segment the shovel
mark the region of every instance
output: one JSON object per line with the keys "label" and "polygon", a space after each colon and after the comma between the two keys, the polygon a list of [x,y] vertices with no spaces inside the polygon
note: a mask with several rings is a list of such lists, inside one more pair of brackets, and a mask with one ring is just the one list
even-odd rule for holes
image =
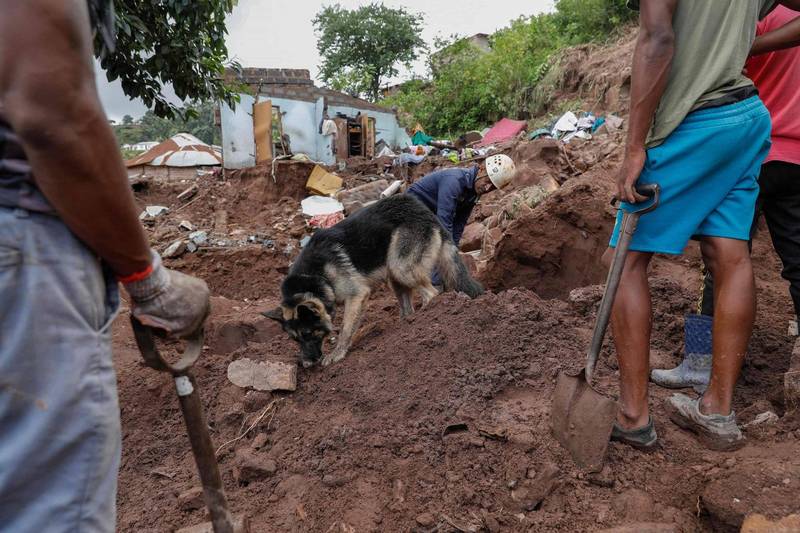
{"label": "shovel", "polygon": [[209,433],[201,402],[197,383],[191,371],[192,367],[199,357],[203,346],[204,337],[202,327],[195,335],[188,339],[186,349],[177,363],[171,364],[163,358],[156,347],[153,330],[131,316],[131,321],[136,341],[147,366],[159,371],[169,372],[173,376],[179,401],[203,488],[204,500],[211,516],[211,523],[192,527],[181,531],[191,532],[236,533],[249,533],[249,525],[246,518],[230,516],[214,450]]}
{"label": "shovel", "polygon": [[[561,372],[558,377],[551,410],[551,423],[553,435],[568,450],[579,467],[593,473],[601,469],[616,415],[616,401],[606,397],[594,390],[591,385],[595,367],[604,339],[628,250],[640,216],[655,209],[659,204],[660,189],[657,184],[637,186],[637,193],[652,199],[647,206],[631,211],[623,211],[620,234],[600,305],[591,343],[586,360],[586,367],[575,376]],[[616,198],[611,203],[616,206]]]}

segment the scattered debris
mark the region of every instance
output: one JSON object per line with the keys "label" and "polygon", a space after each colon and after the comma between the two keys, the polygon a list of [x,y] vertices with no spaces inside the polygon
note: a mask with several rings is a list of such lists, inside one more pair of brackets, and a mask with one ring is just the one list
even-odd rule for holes
{"label": "scattered debris", "polygon": [[142,212],[139,217],[142,221],[152,220],[169,212],[168,208],[164,206],[147,206]]}
{"label": "scattered debris", "polygon": [[326,215],[318,215],[311,218],[308,224],[312,227],[323,228],[329,228],[335,225],[344,220],[344,212],[337,212],[332,214]]}
{"label": "scattered debris", "polygon": [[343,181],[339,176],[328,172],[317,164],[314,168],[306,184],[306,189],[313,194],[323,196],[332,196],[342,189]]}
{"label": "scattered debris", "polygon": [[381,198],[386,198],[395,194],[399,191],[402,186],[403,182],[402,180],[394,180],[380,195]]}
{"label": "scattered debris", "polygon": [[192,242],[198,246],[205,245],[208,241],[208,232],[200,230],[199,231],[195,231],[189,234],[189,238]]}
{"label": "scattered debris", "polygon": [[181,240],[177,240],[168,246],[162,253],[162,257],[166,259],[180,257],[186,251],[187,247],[185,241]]}
{"label": "scattered debris", "polygon": [[186,512],[202,509],[206,506],[203,497],[203,491],[201,487],[194,487],[178,495],[178,505],[180,509]]}
{"label": "scattered debris", "polygon": [[255,481],[260,481],[274,476],[277,471],[277,465],[275,461],[252,450],[247,448],[242,448],[237,451],[235,459],[236,463],[234,467],[234,477],[239,485],[245,485]]}
{"label": "scattered debris", "polygon": [[185,201],[190,199],[197,194],[200,188],[196,185],[193,185],[186,189],[177,196],[178,201]]}
{"label": "scattered debris", "polygon": [[755,426],[771,424],[775,423],[779,420],[779,416],[771,411],[766,411],[756,416],[754,420],[744,425],[743,428],[747,428]]}
{"label": "scattered debris", "polygon": [[493,126],[489,130],[483,137],[481,141],[476,144],[477,148],[486,147],[515,138],[519,134],[527,129],[527,122],[523,121],[512,120],[507,118],[503,118]]}
{"label": "scattered debris", "polygon": [[180,229],[191,232],[196,230],[193,224],[187,220],[182,220],[179,224],[179,229]]}
{"label": "scattered debris", "polygon": [[337,195],[337,199],[341,202],[345,213],[349,216],[372,202],[379,200],[382,194],[389,186],[389,182],[383,178],[351,189],[342,191]]}
{"label": "scattered debris", "polygon": [[247,358],[243,358],[230,363],[227,372],[228,379],[235,385],[242,388],[250,388],[260,391],[272,391],[276,390],[295,391],[297,384],[297,365],[275,361],[254,361]]}
{"label": "scattered debris", "polygon": [[327,215],[339,212],[344,211],[344,206],[337,200],[333,198],[322,196],[312,196],[305,199],[301,202],[301,206],[303,214],[310,217],[321,215]]}

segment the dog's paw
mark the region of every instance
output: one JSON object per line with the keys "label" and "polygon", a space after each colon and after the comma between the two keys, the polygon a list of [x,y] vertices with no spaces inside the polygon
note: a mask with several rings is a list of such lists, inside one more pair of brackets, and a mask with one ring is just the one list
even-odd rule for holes
{"label": "dog's paw", "polygon": [[340,361],[345,358],[346,352],[341,352],[335,350],[323,358],[322,362],[322,366],[328,366],[332,364]]}

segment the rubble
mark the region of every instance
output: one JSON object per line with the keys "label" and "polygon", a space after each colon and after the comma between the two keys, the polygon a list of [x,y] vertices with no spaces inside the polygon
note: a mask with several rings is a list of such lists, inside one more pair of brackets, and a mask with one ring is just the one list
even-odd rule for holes
{"label": "rubble", "polygon": [[195,231],[189,234],[189,238],[195,245],[200,246],[207,244],[208,240],[208,233],[205,231]]}
{"label": "rubble", "polygon": [[243,485],[273,477],[277,471],[277,465],[275,461],[259,453],[247,448],[243,448],[237,451],[235,459],[234,476],[238,484]]}
{"label": "rubble", "polygon": [[229,363],[227,373],[228,379],[235,385],[242,388],[250,388],[260,391],[273,391],[277,390],[290,391],[296,390],[297,384],[297,365],[276,361],[254,361],[247,358],[243,358]]}
{"label": "rubble", "polygon": [[181,256],[186,250],[186,244],[182,239],[176,241],[171,244],[164,250],[162,254],[162,258],[167,259],[176,258]]}
{"label": "rubble", "polygon": [[179,224],[179,229],[186,231],[192,232],[196,230],[193,224],[187,220],[182,220]]}
{"label": "rubble", "polygon": [[181,202],[188,200],[195,196],[199,190],[199,187],[196,185],[192,185],[177,195],[177,200]]}
{"label": "rubble", "polygon": [[169,212],[168,208],[164,206],[147,206],[142,212],[139,216],[140,220],[145,221],[149,221],[161,216]]}

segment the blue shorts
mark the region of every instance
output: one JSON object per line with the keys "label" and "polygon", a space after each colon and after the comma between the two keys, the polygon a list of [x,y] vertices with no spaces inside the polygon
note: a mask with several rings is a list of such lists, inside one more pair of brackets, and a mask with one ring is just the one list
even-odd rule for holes
{"label": "blue shorts", "polygon": [[[692,237],[718,237],[749,241],[754,211],[759,192],[758,177],[762,163],[767,155],[770,147],[771,119],[760,98],[756,96],[738,103],[691,113],[662,145],[649,149],[645,166],[639,180],[640,184],[658,183],[662,187],[661,200],[657,209],[642,216],[631,242],[630,250],[680,255]],[[609,246],[616,247],[622,216],[620,211]],[[631,209],[631,204],[622,203],[622,209]]]}

